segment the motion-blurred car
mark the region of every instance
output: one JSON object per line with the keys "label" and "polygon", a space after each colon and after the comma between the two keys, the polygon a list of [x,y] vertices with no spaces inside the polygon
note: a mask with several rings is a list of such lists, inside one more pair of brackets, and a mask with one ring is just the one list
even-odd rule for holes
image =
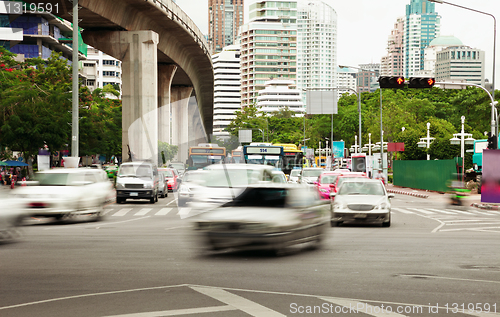
{"label": "motion-blurred car", "polygon": [[18,187],[11,192],[11,196],[24,213],[28,216],[43,217],[53,217],[57,219],[61,219],[65,217],[84,214],[93,214],[98,218],[102,217],[105,205],[114,199],[115,194],[112,183],[108,179],[105,171],[101,169],[83,168],[58,168],[35,173],[35,181],[29,181],[30,185]]}
{"label": "motion-blurred car", "polygon": [[272,182],[275,183],[287,183],[286,175],[281,171],[274,170],[273,172],[272,170]]}
{"label": "motion-blurred car", "polygon": [[179,187],[180,181],[179,175],[175,169],[171,168],[158,168],[159,171],[164,173],[167,180],[168,190],[172,192],[177,191]]}
{"label": "motion-blurred car", "polygon": [[316,182],[318,178],[324,170],[323,168],[317,168],[311,167],[313,168],[303,168],[299,179],[299,183],[303,184],[314,185],[314,182]]}
{"label": "motion-blurred car", "polygon": [[128,162],[122,163],[117,174],[116,187],[116,203],[122,203],[129,199],[149,199],[152,204],[158,201],[158,193],[159,179],[157,166],[150,162]]}
{"label": "motion-blurred car", "polygon": [[345,223],[379,223],[386,227],[391,226],[391,205],[390,198],[394,198],[394,194],[390,193],[388,194],[385,187],[380,180],[374,180],[367,178],[361,178],[357,179],[353,178],[351,179],[346,179],[339,188],[338,192],[331,194],[335,196],[332,210],[331,225],[336,226]]}
{"label": "motion-blurred car", "polygon": [[168,197],[168,186],[167,182],[168,180],[165,175],[164,172],[159,172],[159,184],[158,188],[160,197],[163,198]]}
{"label": "motion-blurred car", "polygon": [[292,184],[271,184],[251,184],[242,194],[218,208],[199,215],[194,222],[194,227],[205,248],[216,250],[231,248],[242,249],[269,249],[280,252],[290,245],[321,241],[330,220],[330,205],[320,200],[315,190],[311,190],[303,186]]}
{"label": "motion-blurred car", "polygon": [[177,202],[179,207],[184,207],[187,203],[191,201],[196,194],[197,190],[199,190],[205,182],[204,176],[207,172],[203,170],[192,170],[190,171],[186,171],[182,178],[182,183],[180,184],[178,192],[177,191],[178,197]]}
{"label": "motion-blurred car", "polygon": [[11,199],[6,198],[2,197],[0,200],[0,204],[2,207],[0,210],[0,242],[5,242],[12,241],[22,236],[20,228],[26,215],[22,211],[13,204]]}
{"label": "motion-blurred car", "polygon": [[268,165],[248,164],[214,164],[205,167],[203,170],[207,172],[204,176],[203,186],[197,191],[191,202],[191,206],[197,209],[206,211],[211,208],[217,207],[235,198],[244,191],[247,186],[251,184],[266,183],[271,183],[273,179],[273,173],[274,167]]}
{"label": "motion-blurred car", "polygon": [[301,171],[301,169],[292,169],[290,173],[289,180],[290,183],[298,183],[300,177]]}

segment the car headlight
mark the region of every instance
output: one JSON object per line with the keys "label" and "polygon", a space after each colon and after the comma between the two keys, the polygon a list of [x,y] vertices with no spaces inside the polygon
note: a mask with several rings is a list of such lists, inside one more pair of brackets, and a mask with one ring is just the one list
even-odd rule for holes
{"label": "car headlight", "polygon": [[123,185],[125,184],[119,183],[117,181],[116,185],[116,189],[124,189],[125,186]]}
{"label": "car headlight", "polygon": [[328,190],[321,188],[318,190],[323,193],[328,193]]}
{"label": "car headlight", "polygon": [[150,189],[154,186],[153,185],[152,183],[145,183],[144,186],[144,188],[149,189]]}
{"label": "car headlight", "polygon": [[388,204],[385,202],[382,203],[377,206],[377,209],[388,209]]}

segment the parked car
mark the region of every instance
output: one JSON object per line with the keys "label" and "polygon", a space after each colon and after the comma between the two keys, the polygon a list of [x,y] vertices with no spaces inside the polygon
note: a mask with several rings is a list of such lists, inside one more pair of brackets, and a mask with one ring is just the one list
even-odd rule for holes
{"label": "parked car", "polygon": [[30,186],[22,186],[18,187],[12,191],[11,196],[26,216],[43,217],[53,217],[57,219],[61,219],[69,216],[87,214],[93,214],[98,218],[102,217],[105,204],[113,200],[115,195],[113,185],[108,179],[105,171],[101,169],[85,168],[58,168],[35,173],[34,181],[29,182]]}
{"label": "parked car", "polygon": [[304,184],[313,185],[324,170],[323,168],[316,168],[312,167],[310,168],[303,168],[300,176],[299,183]]}
{"label": "parked car", "polygon": [[164,173],[167,180],[168,190],[173,192],[178,190],[180,182],[181,181],[179,175],[175,169],[171,168],[159,168],[159,172],[160,171]]}
{"label": "parked car", "polygon": [[204,248],[218,250],[231,248],[240,249],[269,249],[279,253],[291,245],[312,242],[319,243],[323,238],[330,219],[330,205],[320,200],[316,192],[301,185],[268,183],[268,184],[251,184],[236,198],[215,209],[199,215],[194,220],[194,228]]}
{"label": "parked car", "polygon": [[390,198],[394,198],[394,194],[390,193],[388,194],[385,187],[381,181],[367,178],[351,178],[344,181],[341,185],[336,193],[332,193],[335,197],[332,210],[331,225],[336,226],[346,222],[355,223],[379,223],[385,227],[391,226],[391,205]]}
{"label": "parked car", "polygon": [[116,186],[116,203],[122,203],[129,199],[149,199],[152,204],[158,201],[159,185],[159,177],[156,165],[150,162],[126,162],[121,164],[117,175]]}
{"label": "parked car", "polygon": [[182,178],[182,183],[179,185],[177,202],[179,207],[184,207],[188,203],[195,197],[197,190],[199,190],[205,182],[204,174],[208,173],[203,170],[192,170],[190,171],[186,171]]}
{"label": "parked car", "polygon": [[300,176],[302,170],[300,169],[292,169],[290,173],[289,180],[290,183],[298,183]]}
{"label": "parked car", "polygon": [[160,197],[163,198],[168,197],[168,186],[167,182],[168,180],[166,177],[164,172],[159,172],[159,187],[158,185],[159,193]]}

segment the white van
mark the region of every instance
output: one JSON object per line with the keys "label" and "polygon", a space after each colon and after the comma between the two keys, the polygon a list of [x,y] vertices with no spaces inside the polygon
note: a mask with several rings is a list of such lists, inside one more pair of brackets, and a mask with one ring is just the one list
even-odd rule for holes
{"label": "white van", "polygon": [[159,187],[159,176],[157,166],[149,162],[125,162],[127,163],[122,163],[118,171],[116,181],[116,203],[122,203],[129,199],[149,199],[152,204],[158,201]]}

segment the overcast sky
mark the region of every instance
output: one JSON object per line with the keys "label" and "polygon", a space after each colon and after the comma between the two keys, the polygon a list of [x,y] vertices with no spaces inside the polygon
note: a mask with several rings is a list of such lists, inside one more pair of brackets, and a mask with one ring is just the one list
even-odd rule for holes
{"label": "overcast sky", "polygon": [[[380,63],[381,57],[386,55],[387,40],[397,18],[405,16],[405,5],[410,3],[410,0],[323,0],[336,11],[338,19],[337,25],[338,33],[338,64],[354,66],[371,62]],[[465,45],[485,51],[486,57],[486,67],[485,78],[492,80],[494,23],[492,17],[446,4],[439,4],[435,3],[436,11],[441,17],[441,35],[453,35],[462,41]],[[177,4],[190,16],[204,34],[208,34],[208,0],[177,0]],[[500,0],[446,0],[448,2],[496,15],[500,18]],[[496,54],[496,87],[500,90],[500,49],[497,43]],[[256,0],[245,0],[245,24],[248,20],[248,6]],[[497,42],[500,42],[500,31],[497,31]]]}

